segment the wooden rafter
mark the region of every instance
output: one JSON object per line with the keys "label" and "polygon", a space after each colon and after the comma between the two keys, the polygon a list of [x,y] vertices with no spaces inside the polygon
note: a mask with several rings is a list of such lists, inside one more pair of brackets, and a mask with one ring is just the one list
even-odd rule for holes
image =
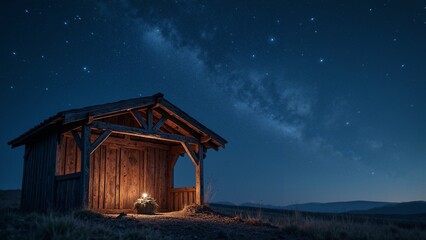
{"label": "wooden rafter", "polygon": [[155,125],[154,124],[154,119],[153,108],[149,107],[146,109],[147,113],[146,121],[143,119],[140,113],[137,109],[132,109],[130,112],[139,125],[141,127],[146,130],[155,132],[159,130],[164,124],[167,120],[169,116],[170,115],[166,113],[162,114],[161,118],[157,121]]}
{"label": "wooden rafter", "polygon": [[160,132],[155,132],[139,128],[131,127],[115,124],[97,121],[93,121],[92,126],[95,128],[112,131],[114,133],[119,133],[127,135],[132,135],[147,138],[176,142],[185,142],[197,144],[200,142],[197,139],[180,135],[175,134],[171,134]]}
{"label": "wooden rafter", "polygon": [[227,141],[197,121],[181,110],[165,99],[161,99],[161,105],[166,109],[177,116],[177,117],[181,119],[185,126],[186,125],[191,125],[208,135],[215,139],[217,143],[223,146],[227,143]]}
{"label": "wooden rafter", "polygon": [[130,109],[143,107],[151,105],[157,103],[157,98],[161,96],[157,94],[150,97],[133,99],[119,102],[99,105],[88,107],[81,109],[68,111],[64,112],[64,124],[84,119],[86,119],[87,115],[89,112],[95,116],[100,117],[117,113],[117,112],[121,112],[125,109]]}
{"label": "wooden rafter", "polygon": [[169,114],[168,112],[161,108],[156,108],[156,111],[164,116],[164,115],[168,115],[168,120],[169,120],[178,126],[178,127],[192,136],[198,139],[200,137],[200,133],[197,132],[182,122],[174,116]]}
{"label": "wooden rafter", "polygon": [[162,128],[161,128],[163,132],[174,134],[181,134],[180,132],[171,126],[170,126],[166,123],[164,124],[163,124]]}
{"label": "wooden rafter", "polygon": [[141,127],[145,129],[148,129],[148,127],[145,121],[142,117],[140,113],[137,109],[132,109],[130,112],[133,117],[134,117],[136,121],[139,125]]}
{"label": "wooden rafter", "polygon": [[200,138],[200,142],[202,143],[206,143],[210,141],[212,138],[209,136],[204,136]]}

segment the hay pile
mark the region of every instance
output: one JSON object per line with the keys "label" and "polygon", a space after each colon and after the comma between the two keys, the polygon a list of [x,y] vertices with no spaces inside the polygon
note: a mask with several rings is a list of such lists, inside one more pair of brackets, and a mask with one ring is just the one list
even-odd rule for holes
{"label": "hay pile", "polygon": [[206,214],[211,215],[216,214],[209,206],[205,205],[200,205],[192,204],[184,207],[183,212],[189,214]]}

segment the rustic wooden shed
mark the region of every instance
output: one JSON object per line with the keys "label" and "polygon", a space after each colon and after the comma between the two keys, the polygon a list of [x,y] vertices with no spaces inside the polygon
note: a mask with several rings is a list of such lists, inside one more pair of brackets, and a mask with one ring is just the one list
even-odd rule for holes
{"label": "rustic wooden shed", "polygon": [[[156,199],[161,211],[173,211],[182,209],[186,204],[203,204],[203,163],[207,149],[217,150],[226,145],[227,141],[163,98],[163,94],[159,93],[149,97],[144,97],[60,112],[8,143],[12,148],[25,145],[24,168],[22,186],[21,209],[29,211],[88,209],[104,212],[116,212],[131,211],[135,200],[145,191]],[[174,167],[177,159],[186,153],[195,165],[196,187],[174,188]]]}

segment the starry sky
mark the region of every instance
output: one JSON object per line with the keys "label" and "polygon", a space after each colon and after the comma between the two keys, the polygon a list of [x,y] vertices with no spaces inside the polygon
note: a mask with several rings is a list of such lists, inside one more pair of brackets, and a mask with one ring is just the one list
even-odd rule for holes
{"label": "starry sky", "polygon": [[[205,183],[212,187],[213,201],[254,202],[282,205],[297,203],[358,200],[401,201],[426,200],[426,1],[147,1],[4,1],[0,3],[1,20],[0,55],[0,107],[2,111],[0,130],[0,189],[15,189],[21,187],[23,147],[12,149],[6,143],[56,112],[163,92],[167,99],[228,140],[227,147],[217,152],[209,150],[205,164]],[[195,185],[195,168],[186,156],[177,162],[175,180],[177,186]]]}

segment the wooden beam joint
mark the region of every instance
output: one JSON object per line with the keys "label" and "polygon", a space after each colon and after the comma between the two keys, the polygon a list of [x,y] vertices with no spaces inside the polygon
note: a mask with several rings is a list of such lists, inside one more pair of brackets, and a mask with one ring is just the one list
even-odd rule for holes
{"label": "wooden beam joint", "polygon": [[77,131],[73,130],[71,132],[74,140],[75,140],[76,143],[80,150],[82,149],[82,140],[80,136]]}
{"label": "wooden beam joint", "polygon": [[163,113],[161,119],[155,124],[156,125],[152,127],[152,131],[156,132],[157,131],[162,127],[169,117],[169,114],[165,113]]}
{"label": "wooden beam joint", "polygon": [[90,147],[89,149],[91,155],[105,140],[109,137],[112,132],[111,130],[105,130],[91,145],[90,143]]}
{"label": "wooden beam joint", "polygon": [[185,150],[185,151],[188,155],[196,167],[199,163],[199,156],[197,156],[197,155],[192,149],[189,144],[185,142],[181,142],[182,146]]}
{"label": "wooden beam joint", "polygon": [[142,127],[144,129],[148,129],[147,123],[145,121],[142,117],[140,113],[137,109],[132,109],[130,112],[135,119],[141,128]]}

